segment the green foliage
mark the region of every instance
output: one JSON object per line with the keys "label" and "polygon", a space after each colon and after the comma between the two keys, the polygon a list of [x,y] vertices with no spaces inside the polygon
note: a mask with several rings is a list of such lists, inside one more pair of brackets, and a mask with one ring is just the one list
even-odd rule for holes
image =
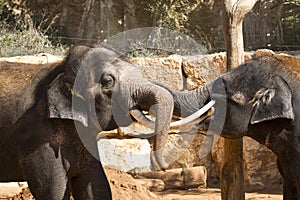
{"label": "green foliage", "polygon": [[31,55],[41,53],[48,53],[58,55],[64,55],[67,49],[67,46],[60,44],[59,42],[53,43],[49,38],[53,37],[46,34],[48,29],[42,28],[42,23],[36,26],[32,20],[29,16],[25,16],[24,20],[18,22],[13,26],[9,25],[3,21],[0,22],[0,57],[6,57],[26,55]]}
{"label": "green foliage", "polygon": [[282,18],[283,25],[285,29],[285,33],[284,37],[286,42],[288,43],[297,44],[297,42],[299,46],[300,42],[300,1],[298,0],[285,0],[284,3],[283,17]]}
{"label": "green foliage", "polygon": [[[211,52],[217,51],[224,48],[223,41],[222,29],[222,25],[218,17],[219,13],[214,10],[214,5],[220,4],[210,0],[209,2],[198,0],[153,0],[148,9],[152,14],[154,20],[154,24],[159,27],[170,28],[168,29],[176,30],[188,35],[198,41],[202,46],[206,48],[206,51]],[[203,13],[200,16],[199,13]]]}
{"label": "green foliage", "polygon": [[0,8],[1,8],[8,3],[9,3],[9,0],[0,0]]}
{"label": "green foliage", "polygon": [[182,32],[188,32],[187,28],[189,16],[188,16],[190,12],[191,12],[196,8],[198,4],[197,1],[185,0],[154,0],[149,6],[149,10],[153,15],[156,25],[160,27],[163,27],[171,29],[175,29]]}
{"label": "green foliage", "polygon": [[[220,51],[224,51],[223,27],[222,26],[221,1],[213,0],[214,1],[191,0],[152,0],[148,9],[152,14],[155,26],[168,28],[179,31],[188,35],[196,40],[200,44],[206,48],[209,53]],[[290,50],[299,49],[300,41],[300,0],[282,0],[278,1],[260,0],[256,5],[248,16],[248,18],[245,23],[247,30],[245,28],[246,37],[244,36],[246,47],[249,50],[254,50],[258,48],[273,48],[273,50],[279,50],[286,49]],[[266,37],[266,34],[271,34],[272,37]],[[266,45],[273,44],[270,46]]]}

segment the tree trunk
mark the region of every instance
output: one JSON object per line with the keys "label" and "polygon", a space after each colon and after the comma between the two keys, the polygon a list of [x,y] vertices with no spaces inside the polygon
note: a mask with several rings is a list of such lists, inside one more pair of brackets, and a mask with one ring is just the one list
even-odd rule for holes
{"label": "tree trunk", "polygon": [[[238,66],[244,62],[244,50],[243,37],[242,26],[243,20],[245,16],[252,8],[255,4],[257,0],[223,0],[222,8],[223,18],[223,23],[224,37],[227,55],[227,68],[228,70]],[[243,158],[243,139],[237,139],[233,140],[229,139],[225,139],[224,146],[224,157],[221,174],[221,196],[223,200],[236,200],[245,199],[244,186]]]}
{"label": "tree trunk", "polygon": [[77,33],[77,37],[84,39],[85,43],[89,42],[94,43],[101,42],[109,37],[114,35],[123,31],[124,17],[124,6],[123,1],[117,0],[85,0],[84,8],[78,28]]}

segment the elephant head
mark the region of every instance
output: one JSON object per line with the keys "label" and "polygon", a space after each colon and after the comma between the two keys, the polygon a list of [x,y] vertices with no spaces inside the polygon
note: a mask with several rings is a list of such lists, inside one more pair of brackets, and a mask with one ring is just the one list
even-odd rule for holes
{"label": "elephant head", "polygon": [[279,61],[262,58],[257,58],[247,62],[232,70],[216,78],[216,79],[204,86],[191,91],[176,91],[165,85],[157,84],[167,89],[172,93],[174,100],[174,114],[180,116],[185,117],[195,112],[207,103],[213,100],[215,110],[214,115],[207,121],[216,123],[213,132],[216,132],[222,136],[229,138],[239,138],[251,133],[251,128],[264,123],[276,120],[285,120],[290,123],[295,118],[292,100],[296,90],[293,86],[295,77],[289,71],[285,69]]}
{"label": "elephant head", "polygon": [[77,46],[71,49],[64,63],[64,72],[52,82],[48,90],[48,109],[50,118],[71,119],[85,127],[87,127],[92,134],[96,134],[102,131],[111,130],[121,126],[125,126],[131,123],[132,119],[130,113],[134,113],[137,110],[148,110],[154,108],[156,117],[155,126],[153,149],[155,160],[159,166],[163,169],[168,167],[163,158],[163,148],[166,142],[173,109],[173,99],[171,94],[164,89],[146,80],[138,67],[128,62],[119,54],[107,48],[97,47]]}
{"label": "elephant head", "polygon": [[[291,72],[285,69],[283,65],[279,61],[265,58],[257,58],[244,64],[233,70],[226,73],[220,77],[213,83],[209,85],[210,96],[218,102],[221,100],[226,100],[226,116],[217,116],[225,119],[222,136],[232,138],[237,138],[251,134],[252,127],[268,122],[276,124],[276,120],[283,120],[290,121],[294,120],[294,112],[292,104],[292,94],[293,92],[291,86],[294,84],[292,79]],[[219,95],[214,88],[215,83],[221,84],[225,91],[224,95]]]}

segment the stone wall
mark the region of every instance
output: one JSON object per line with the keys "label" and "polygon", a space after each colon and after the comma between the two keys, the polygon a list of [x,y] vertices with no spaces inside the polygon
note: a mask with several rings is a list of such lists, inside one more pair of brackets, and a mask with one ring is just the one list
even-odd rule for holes
{"label": "stone wall", "polygon": [[[163,82],[170,85],[176,89],[191,89],[207,83],[226,71],[226,57],[225,53],[218,53],[216,54],[184,57],[178,56],[173,56],[166,58],[133,58],[130,60],[140,66],[145,76],[151,80]],[[214,147],[212,152],[207,152],[203,146],[205,142],[205,136],[198,134],[180,133],[182,134],[170,134],[168,143],[166,149],[167,155],[166,160],[175,161],[171,163],[171,168],[190,167],[202,165],[207,168],[208,176],[208,181],[218,180],[219,173],[223,156],[223,138],[220,138]],[[245,184],[250,188],[258,189],[270,186],[274,184],[280,184],[282,180],[277,168],[276,157],[269,149],[250,138],[244,137],[244,151]],[[292,66],[295,73],[300,73],[300,57],[292,56],[285,54],[276,54],[269,50],[258,50],[254,53],[245,53],[245,60],[251,59],[254,56],[266,56],[275,57]],[[126,140],[121,140],[122,145],[117,145],[127,151]],[[133,169],[135,167],[144,170],[149,170],[151,166],[132,166]],[[140,126],[139,131],[144,131]],[[150,152],[139,152],[148,154]],[[144,129],[148,133],[149,130]]]}

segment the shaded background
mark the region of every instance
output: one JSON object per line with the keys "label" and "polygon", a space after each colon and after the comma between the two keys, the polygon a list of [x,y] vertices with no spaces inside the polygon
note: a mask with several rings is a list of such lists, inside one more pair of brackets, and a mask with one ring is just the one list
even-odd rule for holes
{"label": "shaded background", "polygon": [[[158,26],[177,30],[188,35],[206,47],[209,52],[224,51],[224,46],[222,24],[221,1],[215,0],[147,0],[143,1],[137,0],[28,0],[1,0],[0,3],[2,7],[1,16],[1,21],[14,26],[29,18],[33,21],[34,25],[46,30],[47,34],[52,41],[58,41],[70,44],[81,42],[89,43],[100,42],[106,38],[120,32],[139,27]],[[261,0],[256,4],[254,8],[246,17],[244,21],[244,36],[245,50],[254,50],[260,48],[268,48],[274,50],[296,50],[300,49],[300,4],[298,0]]]}

